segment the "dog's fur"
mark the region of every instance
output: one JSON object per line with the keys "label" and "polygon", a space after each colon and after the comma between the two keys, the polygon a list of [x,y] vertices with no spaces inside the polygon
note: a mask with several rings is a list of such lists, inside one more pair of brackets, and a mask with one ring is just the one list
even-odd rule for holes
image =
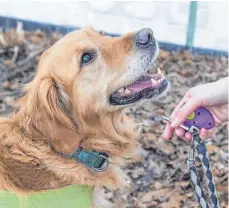
{"label": "dog's fur", "polygon": [[[24,95],[19,101],[17,110],[11,118],[0,118],[0,189],[9,190],[22,193],[34,192],[62,187],[71,184],[83,184],[91,186],[97,186],[104,185],[110,188],[119,188],[127,185],[126,177],[121,168],[132,155],[135,146],[136,126],[132,119],[127,117],[122,106],[113,106],[109,104],[109,95],[116,89],[135,80],[137,76],[143,73],[142,64],[148,61],[143,59],[140,54],[133,46],[134,37],[135,33],[129,33],[124,36],[114,38],[102,35],[91,28],[73,32],[68,34],[41,55],[35,79],[25,87]],[[75,161],[63,158],[51,150],[50,143],[57,152],[68,154],[74,151],[80,146],[86,149],[99,151],[107,153],[111,160],[111,164],[107,171],[99,173],[93,172],[82,164]],[[84,66],[80,66],[80,58],[83,52],[94,50],[97,58],[91,63]]]}

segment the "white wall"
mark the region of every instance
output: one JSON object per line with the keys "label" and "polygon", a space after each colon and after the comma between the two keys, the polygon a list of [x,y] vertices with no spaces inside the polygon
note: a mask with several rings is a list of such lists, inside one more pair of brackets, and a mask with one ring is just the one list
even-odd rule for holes
{"label": "white wall", "polygon": [[228,51],[228,2],[226,1],[215,1],[211,2],[199,2],[198,5],[197,22],[194,43],[195,46],[224,50]]}
{"label": "white wall", "polygon": [[[4,15],[26,19],[65,25],[69,25],[82,27],[90,25],[99,30],[101,29],[111,33],[118,33],[122,34],[132,30],[137,30],[144,27],[149,27],[153,29],[156,37],[160,41],[176,43],[184,45],[186,38],[186,31],[188,19],[189,7],[189,2],[187,1],[180,2],[176,1],[171,2],[163,1],[150,1],[146,2],[142,1],[134,2],[92,1],[88,2],[64,1],[50,1],[0,0],[0,15]],[[227,1],[223,2],[218,1],[216,2],[199,2],[199,6],[197,20],[198,20],[197,25],[196,34],[194,42],[195,46],[199,46],[207,48],[226,50],[228,49],[228,5]]]}

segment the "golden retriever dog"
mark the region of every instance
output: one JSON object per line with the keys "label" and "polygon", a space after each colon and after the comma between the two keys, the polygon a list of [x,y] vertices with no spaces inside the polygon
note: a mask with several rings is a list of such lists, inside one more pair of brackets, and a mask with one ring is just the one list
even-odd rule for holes
{"label": "golden retriever dog", "polygon": [[[34,80],[25,86],[23,97],[18,102],[18,107],[10,118],[0,118],[0,190],[9,190],[20,193],[29,193],[58,188],[72,184],[82,184],[95,187],[105,186],[112,189],[128,186],[126,175],[123,171],[123,167],[134,154],[136,139],[136,123],[126,115],[125,108],[138,101],[149,98],[154,99],[164,92],[168,86],[168,82],[161,73],[147,74],[148,69],[151,68],[158,55],[159,49],[151,29],[143,29],[136,32],[132,32],[120,37],[111,37],[96,31],[92,28],[87,28],[69,33],[42,54]],[[74,152],[80,148],[87,150],[105,153],[110,162],[106,170],[101,163],[102,172],[93,170],[81,162],[63,157]]]}

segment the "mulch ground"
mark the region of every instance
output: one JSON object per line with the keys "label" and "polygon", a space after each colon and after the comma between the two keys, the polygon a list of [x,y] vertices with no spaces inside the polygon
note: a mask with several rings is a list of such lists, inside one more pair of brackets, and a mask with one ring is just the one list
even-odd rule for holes
{"label": "mulch ground", "polygon": [[[126,170],[131,178],[130,183],[133,188],[126,190],[120,190],[114,193],[106,191],[109,196],[118,208],[157,207],[165,208],[194,207],[199,207],[189,180],[188,170],[186,161],[188,157],[189,149],[189,144],[178,138],[174,137],[169,143],[160,138],[164,127],[164,123],[161,119],[162,114],[168,116],[187,90],[192,87],[203,83],[212,82],[228,75],[228,61],[226,57],[216,57],[199,55],[195,56],[187,51],[170,53],[166,51],[161,51],[157,65],[164,72],[171,84],[171,88],[169,95],[157,102],[150,101],[133,106],[130,110],[130,114],[134,115],[137,120],[143,123],[142,131],[138,139],[138,151],[142,158],[140,162],[130,164]],[[0,32],[0,116],[10,114],[15,104],[15,99],[21,95],[20,86],[32,80],[41,52],[50,46],[63,36],[58,33],[53,33],[48,35],[42,31],[26,32],[19,27],[17,30],[10,30],[6,33]],[[209,152],[221,207],[226,208],[228,203],[228,125],[224,124],[218,128],[212,139],[207,142],[207,147]],[[198,159],[196,162],[198,172],[204,184],[203,172]]]}

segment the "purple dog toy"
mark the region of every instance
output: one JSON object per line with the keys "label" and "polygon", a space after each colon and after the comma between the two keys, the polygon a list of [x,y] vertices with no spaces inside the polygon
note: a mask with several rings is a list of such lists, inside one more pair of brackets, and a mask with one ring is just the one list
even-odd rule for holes
{"label": "purple dog toy", "polygon": [[203,128],[208,129],[208,130],[213,128],[215,125],[215,121],[213,116],[209,110],[203,107],[198,107],[194,112],[189,115],[187,119],[183,124],[188,127],[194,126],[198,128],[199,129]]}

